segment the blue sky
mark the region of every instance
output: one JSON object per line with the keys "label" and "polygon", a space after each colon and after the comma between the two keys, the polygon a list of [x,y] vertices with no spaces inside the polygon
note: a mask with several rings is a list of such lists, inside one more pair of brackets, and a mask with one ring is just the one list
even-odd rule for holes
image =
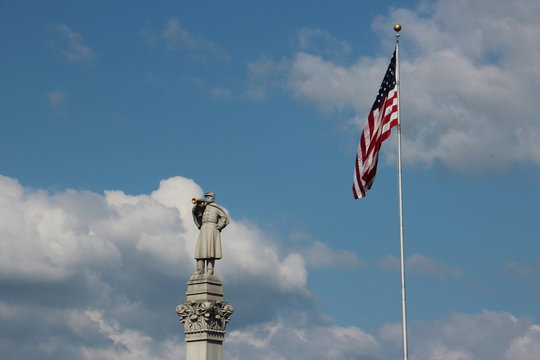
{"label": "blue sky", "polygon": [[535,106],[539,89],[539,5],[533,1],[461,1],[351,2],[310,1],[160,2],[5,1],[0,4],[0,64],[4,70],[0,87],[0,290],[0,351],[8,359],[97,359],[184,358],[185,350],[174,308],[182,300],[186,282],[194,267],[192,256],[197,233],[190,214],[191,198],[213,190],[233,220],[223,233],[224,259],[217,264],[217,274],[224,280],[226,298],[235,306],[224,353],[228,359],[394,359],[401,355],[399,250],[394,136],[385,143],[375,184],[365,199],[353,200],[351,190],[354,159],[360,133],[394,47],[393,23],[402,23],[401,43],[405,229],[411,358],[418,359],[535,359],[540,349],[540,261],[538,235],[540,123]]}

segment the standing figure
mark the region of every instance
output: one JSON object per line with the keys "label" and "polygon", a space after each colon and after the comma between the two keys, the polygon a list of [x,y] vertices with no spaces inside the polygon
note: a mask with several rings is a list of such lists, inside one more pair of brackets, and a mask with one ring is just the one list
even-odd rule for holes
{"label": "standing figure", "polygon": [[229,220],[225,212],[220,206],[215,203],[215,195],[212,191],[205,194],[205,202],[201,199],[193,199],[195,205],[192,210],[194,222],[200,230],[195,252],[196,266],[196,274],[205,274],[205,261],[206,263],[206,274],[214,274],[215,259],[222,259],[222,253],[220,231],[229,224]]}

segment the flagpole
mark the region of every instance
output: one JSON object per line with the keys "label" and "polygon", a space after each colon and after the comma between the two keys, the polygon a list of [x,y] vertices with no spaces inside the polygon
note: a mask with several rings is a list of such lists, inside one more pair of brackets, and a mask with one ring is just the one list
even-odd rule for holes
{"label": "flagpole", "polygon": [[402,314],[403,353],[403,359],[408,360],[408,347],[407,324],[406,299],[405,276],[404,240],[403,215],[402,183],[402,169],[401,146],[401,126],[400,103],[400,74],[399,51],[399,32],[401,29],[401,24],[396,24],[394,27],[396,39],[396,83],[398,94],[398,113],[397,136],[398,168],[398,187],[399,209],[400,239],[400,254],[401,276],[401,292]]}

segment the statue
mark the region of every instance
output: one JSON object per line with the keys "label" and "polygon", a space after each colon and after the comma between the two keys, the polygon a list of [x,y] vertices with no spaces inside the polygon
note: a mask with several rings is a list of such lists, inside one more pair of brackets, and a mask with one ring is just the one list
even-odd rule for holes
{"label": "statue", "polygon": [[215,259],[222,259],[222,253],[220,231],[229,224],[229,220],[225,212],[220,206],[215,203],[215,195],[212,191],[205,194],[205,200],[201,199],[194,199],[191,201],[195,204],[192,210],[194,222],[200,230],[195,251],[196,267],[196,274],[205,274],[205,262],[206,264],[206,274],[214,274]]}

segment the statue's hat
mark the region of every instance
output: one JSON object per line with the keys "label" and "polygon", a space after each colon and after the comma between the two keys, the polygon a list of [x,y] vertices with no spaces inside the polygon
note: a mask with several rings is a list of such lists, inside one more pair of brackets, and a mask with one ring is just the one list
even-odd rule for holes
{"label": "statue's hat", "polygon": [[215,197],[215,193],[213,192],[207,192],[206,191],[205,196],[210,196]]}

